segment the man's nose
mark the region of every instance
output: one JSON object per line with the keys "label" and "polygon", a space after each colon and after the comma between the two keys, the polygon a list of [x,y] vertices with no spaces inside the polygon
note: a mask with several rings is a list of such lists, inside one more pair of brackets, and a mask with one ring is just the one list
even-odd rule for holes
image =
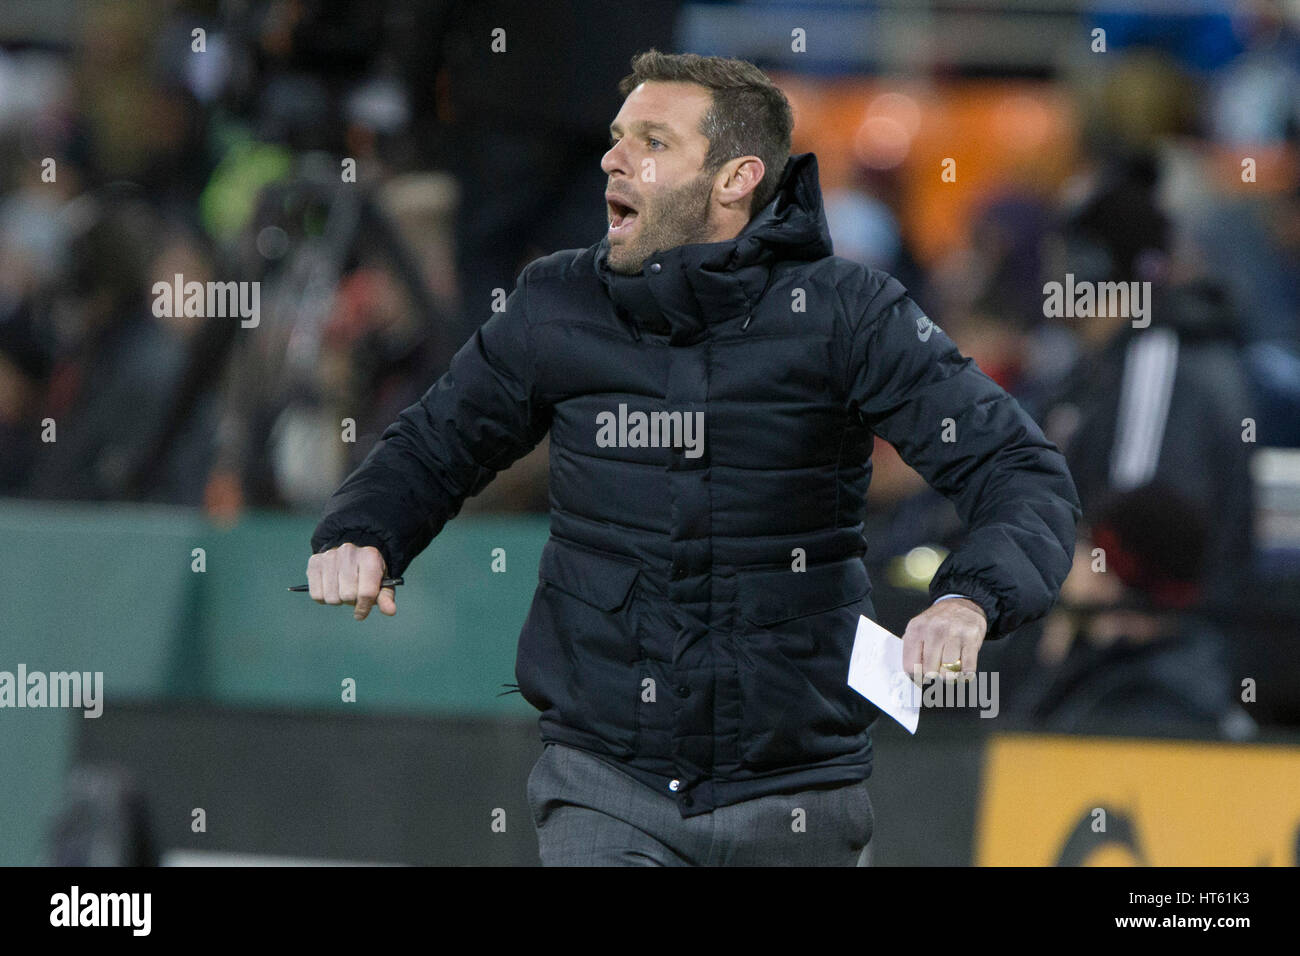
{"label": "man's nose", "polygon": [[622,140],[615,144],[602,156],[601,168],[608,176],[618,171],[628,174],[628,167],[621,146]]}

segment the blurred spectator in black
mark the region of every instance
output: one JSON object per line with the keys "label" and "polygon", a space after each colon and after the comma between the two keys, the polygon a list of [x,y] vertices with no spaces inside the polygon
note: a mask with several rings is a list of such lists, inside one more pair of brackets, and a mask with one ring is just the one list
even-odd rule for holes
{"label": "blurred spectator in black", "polygon": [[[165,320],[154,317],[150,298],[155,260],[168,244],[154,209],[126,189],[78,198],[68,216],[77,225],[68,250],[66,272],[55,285],[57,293],[51,305],[55,355],[49,385],[27,427],[39,435],[43,418],[53,419],[54,441],[40,441],[22,493],[48,499],[109,500],[127,498],[130,478],[151,447],[151,439],[166,417],[173,390],[184,365],[194,319]],[[197,489],[192,489],[189,504],[197,501]],[[154,466],[164,470],[168,464],[159,460]],[[186,446],[201,454],[201,446]],[[190,474],[202,472],[196,464]]]}
{"label": "blurred spectator in black", "polygon": [[1074,567],[1062,591],[1060,606],[1049,617],[1038,650],[1038,666],[1008,712],[1047,732],[1193,736],[1238,739],[1254,736],[1255,724],[1235,700],[1225,633],[1194,611],[1206,596],[1205,562],[1213,511],[1192,503],[1172,484],[1157,482],[1111,496],[1087,521],[1077,542]]}
{"label": "blurred spectator in black", "polygon": [[1235,316],[1220,285],[1209,278],[1169,285],[1169,222],[1154,202],[1157,168],[1150,158],[1138,157],[1103,173],[1094,192],[1072,211],[1052,246],[1047,281],[1101,282],[1150,283],[1144,319],[1132,305],[1113,314],[1099,306],[1091,314],[1064,319],[1078,334],[1083,353],[1057,393],[1036,414],[1046,434],[1065,454],[1086,512],[1096,509],[1114,493],[1129,491],[1157,479],[1180,487],[1193,505],[1213,515],[1205,547],[1206,601],[1213,606],[1230,605],[1239,591],[1238,582],[1250,573],[1253,556],[1253,497],[1248,458],[1253,445],[1247,421],[1253,414],[1238,346]]}

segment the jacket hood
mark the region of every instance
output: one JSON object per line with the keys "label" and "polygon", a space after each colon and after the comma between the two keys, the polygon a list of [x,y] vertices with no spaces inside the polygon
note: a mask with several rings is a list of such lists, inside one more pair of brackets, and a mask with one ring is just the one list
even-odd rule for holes
{"label": "jacket hood", "polygon": [[607,235],[594,248],[594,266],[617,308],[638,328],[669,335],[672,344],[683,344],[701,337],[708,325],[751,313],[768,285],[772,267],[781,261],[812,261],[834,254],[824,209],[815,153],[788,156],[776,194],[750,221],[736,237],[719,242],[687,244],[656,252],[647,258],[640,272],[631,276],[612,272],[605,263],[609,245]]}

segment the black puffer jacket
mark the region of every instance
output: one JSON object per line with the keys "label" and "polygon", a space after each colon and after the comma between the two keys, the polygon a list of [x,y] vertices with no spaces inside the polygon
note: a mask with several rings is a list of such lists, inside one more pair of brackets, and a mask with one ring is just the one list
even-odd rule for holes
{"label": "black puffer jacket", "polygon": [[[675,796],[684,817],[768,793],[869,776],[874,707],[845,684],[858,613],[872,615],[861,525],[874,430],[955,503],[970,533],[938,570],[930,590],[968,594],[986,610],[994,637],[1046,613],[1070,567],[1079,502],[1062,457],[1018,405],[953,346],[889,276],[833,256],[812,153],[790,157],[778,194],[734,240],[677,247],[650,258],[638,276],[619,276],[603,268],[605,244],[555,253],[526,266],[506,304],[457,355],[448,373],[390,427],[366,461],[335,494],[311,544],[318,551],[346,541],[377,546],[398,575],[464,502],[550,431],[551,536],[540,560],[540,584],[520,639],[516,674],[522,693],[540,711],[542,738],[587,749]],[[704,440],[693,447],[662,447],[688,434],[636,431],[636,412],[701,416]]]}

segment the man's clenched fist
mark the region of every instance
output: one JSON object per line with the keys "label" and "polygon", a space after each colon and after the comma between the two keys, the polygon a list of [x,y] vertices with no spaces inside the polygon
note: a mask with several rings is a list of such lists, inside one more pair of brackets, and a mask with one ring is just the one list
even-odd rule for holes
{"label": "man's clenched fist", "polygon": [[[945,680],[970,679],[976,671],[977,655],[987,631],[987,618],[978,604],[966,598],[953,598],[937,602],[910,621],[903,636],[903,668],[919,687],[928,675],[936,675]],[[960,660],[960,668],[956,671],[943,665],[955,665]]]}
{"label": "man's clenched fist", "polygon": [[376,602],[383,614],[391,616],[396,614],[395,591],[392,587],[380,587],[387,569],[380,551],[374,547],[359,547],[347,543],[311,556],[307,569],[310,595],[316,602],[334,605],[343,604],[355,604],[354,616],[357,621],[364,620]]}

